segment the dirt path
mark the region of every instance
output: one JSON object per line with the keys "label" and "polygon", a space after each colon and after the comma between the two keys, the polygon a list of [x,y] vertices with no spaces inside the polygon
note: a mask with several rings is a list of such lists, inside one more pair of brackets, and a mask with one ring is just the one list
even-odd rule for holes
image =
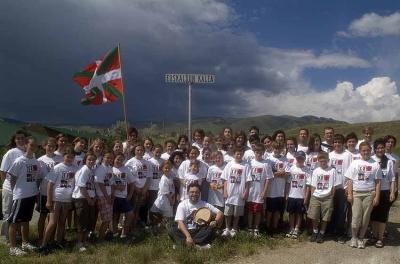
{"label": "dirt path", "polygon": [[365,249],[354,249],[349,247],[348,244],[342,245],[334,241],[327,241],[322,244],[311,243],[306,241],[297,243],[289,247],[273,249],[265,248],[260,249],[258,254],[248,257],[240,257],[233,259],[230,263],[259,263],[290,264],[311,263],[320,264],[341,263],[364,264],[391,263],[389,264],[400,263],[400,203],[398,200],[391,210],[388,227],[389,235],[384,248],[378,249],[373,246],[369,246]]}

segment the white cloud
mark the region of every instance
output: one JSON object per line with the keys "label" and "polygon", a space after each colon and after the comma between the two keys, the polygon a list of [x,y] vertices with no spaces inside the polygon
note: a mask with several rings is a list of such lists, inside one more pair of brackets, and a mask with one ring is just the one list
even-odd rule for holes
{"label": "white cloud", "polygon": [[251,115],[270,114],[278,115],[283,113],[296,116],[311,115],[329,117],[339,120],[354,122],[386,121],[399,119],[398,114],[400,111],[400,97],[398,93],[396,83],[388,77],[377,77],[372,79],[367,83],[361,86],[355,88],[351,82],[340,82],[334,89],[326,91],[318,91],[307,89],[304,90],[300,88],[297,92],[295,90],[271,96],[267,96],[259,91],[248,92],[242,91],[239,95],[247,100],[248,106],[247,113]]}
{"label": "white cloud", "polygon": [[339,35],[345,36],[366,37],[390,36],[400,35],[400,12],[396,12],[387,16],[381,16],[375,13],[368,13],[363,15],[362,17],[351,22],[346,32],[338,32]]}

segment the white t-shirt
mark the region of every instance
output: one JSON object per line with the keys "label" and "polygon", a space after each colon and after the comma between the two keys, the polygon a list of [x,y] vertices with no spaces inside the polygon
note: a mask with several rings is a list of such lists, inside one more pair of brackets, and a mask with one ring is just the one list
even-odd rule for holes
{"label": "white t-shirt", "polygon": [[199,143],[195,142],[194,143],[193,141],[192,146],[196,146],[194,147],[198,148],[198,149],[201,154],[203,147],[203,145]]}
{"label": "white t-shirt", "polygon": [[[60,163],[59,156],[55,155],[52,157],[46,156],[48,155],[42,155],[38,160],[41,164],[42,167],[46,169],[46,176],[54,167],[54,166]],[[41,183],[39,187],[40,195],[45,196],[47,196],[47,188],[48,184],[47,177],[44,177],[41,181]]]}
{"label": "white t-shirt", "polygon": [[136,144],[131,144],[130,143],[129,148],[128,150],[128,145],[126,141],[122,143],[123,147],[123,153],[125,154],[126,158],[126,159],[130,159],[132,157],[132,153],[131,155],[133,148],[133,146]]}
{"label": "white t-shirt", "polygon": [[293,165],[290,170],[290,174],[287,181],[290,185],[290,187],[288,197],[293,198],[300,199],[304,199],[305,196],[306,186],[310,184],[311,182],[311,173],[310,169],[306,166],[302,167],[303,168],[296,166],[298,165]]}
{"label": "white t-shirt", "polygon": [[234,157],[228,154],[228,152],[226,152],[223,157],[224,158],[224,162],[226,163],[230,163],[229,162],[234,160]]}
{"label": "white t-shirt", "polygon": [[74,190],[75,186],[75,174],[78,169],[75,164],[68,166],[62,163],[55,165],[55,166],[47,176],[48,181],[54,184],[53,191],[53,200],[59,202],[71,202],[72,198],[72,194]]}
{"label": "white t-shirt", "polygon": [[332,192],[333,187],[340,185],[342,183],[340,179],[338,180],[336,175],[336,171],[333,167],[329,167],[325,169],[318,167],[313,172],[311,180],[311,186],[315,188],[315,190],[313,194],[312,195],[318,198],[324,198],[329,196],[333,193]]}
{"label": "white t-shirt", "polygon": [[[329,153],[330,151],[331,150],[327,147],[322,144],[324,144],[329,145],[326,140],[321,143],[321,147],[322,151]],[[330,145],[333,149],[333,145],[334,144]]]}
{"label": "white t-shirt", "polygon": [[342,186],[337,186],[337,188],[343,188],[345,183],[345,181],[344,176],[352,161],[352,157],[350,153],[345,151],[341,153],[337,153],[336,151],[331,151],[329,154],[329,165],[334,168],[336,169],[336,174],[337,180],[339,180],[340,181]]}
{"label": "white t-shirt", "polygon": [[19,157],[15,160],[11,166],[8,171],[9,174],[16,178],[16,183],[12,192],[13,194],[13,200],[16,200],[31,197],[37,195],[39,190],[37,184],[39,180],[45,177],[47,173],[46,168],[42,167],[40,163],[34,158],[28,158],[24,155]]}
{"label": "white t-shirt", "polygon": [[251,172],[247,181],[250,182],[249,191],[247,202],[264,203],[264,199],[260,196],[264,188],[266,180],[272,179],[273,175],[271,167],[268,161],[264,160],[258,161],[254,159],[250,162]]}
{"label": "white t-shirt", "polygon": [[154,154],[150,151],[145,151],[144,156],[143,154],[143,159],[147,160],[151,160],[149,159],[153,158]]}
{"label": "white t-shirt", "polygon": [[396,174],[398,172],[399,158],[395,153],[387,153],[385,154],[388,158],[389,159],[393,161],[393,163],[394,173]]}
{"label": "white t-shirt", "polygon": [[165,152],[161,154],[161,159],[165,161],[169,159],[170,155],[169,153]]}
{"label": "white t-shirt", "polygon": [[312,171],[317,167],[319,166],[318,160],[317,156],[318,157],[319,152],[312,152],[308,154],[307,153],[306,158],[305,165]]}
{"label": "white t-shirt", "polygon": [[[207,180],[210,184],[211,183],[217,184],[219,186],[223,186],[223,179],[221,178],[223,169],[224,169],[225,165],[221,166],[223,167],[218,167],[217,165],[213,165],[208,169]],[[223,187],[222,188],[215,190],[211,190],[213,189],[209,188],[208,195],[208,202],[213,205],[216,206],[222,207],[224,206]]]}
{"label": "white t-shirt", "polygon": [[345,151],[349,153],[350,153],[351,157],[352,157],[352,161],[356,160],[361,159],[361,155],[358,150],[356,150],[353,152],[352,152],[348,150]]}
{"label": "white t-shirt", "polygon": [[118,168],[114,167],[112,169],[113,176],[114,180],[114,184],[117,186],[124,186],[124,188],[122,191],[118,190],[114,190],[114,196],[120,198],[126,198],[128,194],[128,184],[133,183],[138,180],[136,179],[129,168],[125,166],[123,166]]}
{"label": "white t-shirt", "polygon": [[181,181],[180,188],[180,199],[181,201],[188,198],[187,189],[187,188],[190,184],[195,183],[199,184],[201,187],[202,182],[204,178],[200,177],[199,172],[198,174],[194,174],[189,172],[185,174],[183,178],[179,178],[183,181],[184,181],[184,183],[183,185]]}
{"label": "white t-shirt", "polygon": [[266,160],[268,160],[270,156],[273,156],[273,151],[268,151],[266,150],[263,155],[263,159]]}
{"label": "white t-shirt", "polygon": [[80,187],[86,187],[89,197],[93,198],[96,196],[94,178],[95,174],[95,170],[94,169],[90,169],[87,165],[85,165],[79,169],[75,174],[75,187],[72,196],[72,198],[78,199],[81,198],[85,198],[80,189]]}
{"label": "white t-shirt", "polygon": [[210,204],[206,202],[200,200],[196,203],[194,204],[193,205],[189,199],[186,199],[182,201],[178,205],[175,217],[175,221],[183,221],[188,230],[195,229],[198,227],[194,221],[194,217],[197,210],[201,208],[206,207],[211,210],[212,213],[216,214],[220,212],[217,208]]}
{"label": "white t-shirt", "polygon": [[297,151],[302,151],[306,153],[308,152],[308,146],[303,146],[299,144],[297,147]]}
{"label": "white t-shirt", "polygon": [[290,167],[296,164],[296,160],[293,154],[289,152],[287,152],[286,157],[288,161],[288,164]]}
{"label": "white t-shirt", "polygon": [[149,160],[149,161],[151,165],[151,175],[150,179],[149,190],[157,191],[159,188],[159,184],[162,173],[160,169],[160,167],[163,161],[162,159],[157,159],[154,157]]}
{"label": "white t-shirt", "polygon": [[79,168],[80,168],[84,165],[83,162],[85,155],[85,154],[86,153],[82,152],[78,154],[75,154],[75,160],[74,158],[75,165]]}
{"label": "white t-shirt", "polygon": [[151,165],[148,161],[144,159],[140,159],[140,160],[135,157],[132,158],[126,162],[125,166],[126,166],[130,169],[132,173],[137,179],[135,183],[136,187],[139,188],[143,188],[145,185],[147,179],[151,177],[152,177],[151,170]]}
{"label": "white t-shirt", "polygon": [[172,206],[169,199],[169,196],[175,193],[175,189],[172,177],[168,178],[166,175],[162,175],[160,180],[159,183],[158,194],[154,204],[157,208],[163,211],[171,210]]}
{"label": "white t-shirt", "polygon": [[241,163],[237,163],[234,159],[226,165],[223,171],[222,175],[222,179],[227,182],[227,192],[228,196],[225,201],[225,204],[240,206],[244,206],[244,200],[242,199],[242,195],[245,191],[246,180],[251,178],[251,172],[249,164],[243,160]]}
{"label": "white t-shirt", "polygon": [[[190,160],[184,160],[179,167],[178,172],[178,177],[181,179],[183,179],[185,175],[185,174],[190,172]],[[200,161],[199,168],[199,174],[198,172],[199,177],[205,179],[207,175],[208,167],[204,162]]]}
{"label": "white t-shirt", "polygon": [[[284,197],[285,185],[286,185],[287,177],[275,177],[275,174],[274,176],[269,182],[269,187],[267,197],[271,198]],[[272,156],[267,160],[269,160],[273,174],[278,171],[283,171],[287,173],[291,172],[290,171],[290,166],[289,166],[287,158],[284,156],[280,156],[279,158]]]}
{"label": "white t-shirt", "polygon": [[12,192],[11,188],[11,184],[9,176],[7,172],[15,160],[19,157],[24,155],[24,151],[16,147],[9,150],[5,153],[2,159],[0,170],[1,171],[7,174],[2,187],[3,188],[3,192],[6,191],[10,193]]}
{"label": "white t-shirt", "polygon": [[[99,183],[103,183],[106,189],[108,196],[110,196],[112,191],[111,187],[113,184],[113,174],[112,167],[110,166],[105,166],[104,164],[100,164],[95,170],[95,183]],[[102,191],[99,186],[95,184],[96,192],[97,196],[101,197],[105,197]]]}
{"label": "white t-shirt", "polygon": [[372,159],[366,160],[368,161],[362,159],[353,161],[346,173],[345,177],[353,181],[353,191],[373,191],[375,187],[375,180],[382,179],[382,172],[380,168],[379,163]]}
{"label": "white t-shirt", "polygon": [[[382,173],[381,186],[381,190],[390,190],[390,187],[391,183],[396,181],[395,177],[394,168],[394,164],[393,160],[388,159],[388,161],[386,166],[383,170],[381,166]],[[371,157],[373,158],[372,159],[379,163],[380,162],[380,158],[379,158],[375,155]]]}
{"label": "white t-shirt", "polygon": [[251,149],[249,149],[245,151],[243,156],[243,160],[249,163],[255,158],[255,154],[253,150]]}

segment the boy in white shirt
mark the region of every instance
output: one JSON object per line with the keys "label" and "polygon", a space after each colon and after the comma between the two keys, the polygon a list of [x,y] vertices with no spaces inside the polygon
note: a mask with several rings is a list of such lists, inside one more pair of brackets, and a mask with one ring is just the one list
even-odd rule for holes
{"label": "boy in white shirt", "polygon": [[329,154],[330,166],[336,169],[336,177],[341,183],[340,185],[336,186],[335,191],[334,200],[333,204],[334,206],[331,218],[329,229],[335,235],[338,242],[344,244],[346,240],[346,229],[345,222],[347,213],[348,205],[345,194],[346,185],[344,176],[352,161],[352,155],[347,151],[345,151],[344,144],[345,139],[343,135],[339,134],[335,134],[333,138],[333,150]]}
{"label": "boy in white shirt", "polygon": [[345,139],[345,146],[347,151],[351,154],[352,158],[352,160],[356,160],[361,158],[360,154],[357,148],[356,147],[358,140],[358,139],[355,133],[353,132],[352,132],[348,134]]}
{"label": "boy in white shirt", "polygon": [[213,154],[214,165],[209,168],[207,176],[207,181],[210,187],[208,191],[208,202],[217,208],[221,211],[223,211],[224,205],[224,198],[223,189],[224,185],[222,177],[222,173],[225,165],[222,152],[218,151]]}
{"label": "boy in white shirt", "polygon": [[235,147],[234,152],[234,160],[228,163],[225,167],[222,174],[222,178],[224,181],[224,189],[225,207],[224,211],[226,226],[226,228],[223,232],[222,236],[226,236],[230,235],[232,237],[236,236],[240,216],[243,216],[244,212],[244,203],[248,196],[248,193],[246,189],[246,180],[251,177],[249,164],[242,160],[244,153],[244,147]]}
{"label": "boy in white shirt", "polygon": [[323,243],[327,224],[330,221],[333,209],[333,199],[336,186],[342,183],[336,178],[336,170],[328,165],[329,157],[327,153],[321,152],[318,156],[319,167],[316,168],[313,172],[311,180],[311,195],[310,202],[307,214],[312,221],[313,229],[313,233],[310,238],[311,242]]}
{"label": "boy in white shirt", "polygon": [[196,183],[200,185],[201,186],[204,179],[204,178],[199,175],[201,161],[197,160],[194,160],[189,162],[189,172],[185,173],[184,177],[180,179],[181,186],[180,191],[180,199],[181,201],[188,198],[187,187],[192,183]]}
{"label": "boy in white shirt", "polygon": [[250,178],[247,179],[247,186],[249,195],[247,200],[248,216],[248,226],[249,234],[256,238],[260,237],[259,227],[261,219],[264,204],[264,200],[266,196],[268,190],[269,180],[273,178],[272,170],[270,165],[267,161],[262,159],[265,149],[261,143],[258,143],[253,147],[255,156],[250,163],[251,171]]}
{"label": "boy in white shirt", "polygon": [[[10,177],[11,186],[13,197],[13,202],[11,212],[7,220],[9,224],[9,229],[10,255],[18,256],[25,255],[27,250],[28,252],[37,249],[28,242],[29,236],[29,223],[32,219],[33,211],[38,191],[38,179],[45,177],[46,171],[34,157],[34,153],[37,148],[36,140],[32,137],[27,139],[25,146],[26,153],[15,160],[7,172]],[[22,242],[22,250],[16,246],[16,232],[19,225],[21,226]]]}
{"label": "boy in white shirt", "polygon": [[290,169],[286,156],[282,154],[284,147],[283,143],[274,141],[272,144],[273,151],[273,155],[269,157],[268,161],[270,162],[274,177],[270,180],[268,192],[266,200],[266,223],[268,231],[271,236],[276,232],[278,228],[278,224],[285,207],[285,188],[288,175],[289,175]]}
{"label": "boy in white shirt", "polygon": [[307,186],[311,179],[310,170],[305,166],[306,154],[302,151],[298,151],[295,155],[296,160],[296,164],[291,167],[290,172],[286,186],[287,190],[285,193],[287,194],[287,211],[289,214],[290,231],[286,236],[292,238],[297,239],[299,234],[302,222],[303,215],[306,211],[305,206],[308,199],[307,194]]}

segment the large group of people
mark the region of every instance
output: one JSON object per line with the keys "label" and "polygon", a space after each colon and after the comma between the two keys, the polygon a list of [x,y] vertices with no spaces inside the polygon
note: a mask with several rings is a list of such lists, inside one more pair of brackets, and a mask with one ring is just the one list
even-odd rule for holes
{"label": "large group of people", "polygon": [[[228,126],[217,136],[195,128],[190,140],[185,134],[176,139],[167,139],[163,145],[154,143],[150,137],[140,138],[137,130],[133,127],[128,130],[126,141],[116,140],[109,146],[100,138],[92,140],[89,145],[86,139],[78,137],[71,142],[67,136],[62,134],[46,139],[38,152],[38,142],[23,131],[17,131],[10,140],[2,160],[0,170],[2,182],[2,220],[1,234],[10,247],[9,255],[22,256],[33,250],[45,255],[55,248],[64,248],[66,240],[66,231],[76,229],[76,249],[84,252],[91,242],[117,238],[124,240],[130,239],[136,230],[146,228],[155,236],[166,229],[174,244],[210,248],[212,240],[218,235],[225,237],[235,237],[241,228],[253,239],[264,235],[271,236],[284,232],[287,237],[296,239],[302,231],[309,230],[311,242],[323,243],[327,233],[333,235],[340,244],[348,242],[351,247],[363,249],[368,241],[379,248],[384,247],[384,237],[390,209],[397,196],[398,157],[393,152],[397,139],[391,135],[372,140],[373,128],[364,127],[360,141],[355,133],[345,135],[334,133],[333,127],[326,127],[323,132],[323,140],[319,134],[309,134],[309,129],[301,128],[296,137],[286,137],[285,132],[279,129],[271,135],[262,136],[255,125],[246,132],[242,131],[233,132]],[[33,245],[29,239],[29,226],[35,209],[39,214],[37,225],[39,244]],[[284,230],[283,216],[286,210],[289,216],[288,230]],[[17,245],[19,235],[22,246]]]}

